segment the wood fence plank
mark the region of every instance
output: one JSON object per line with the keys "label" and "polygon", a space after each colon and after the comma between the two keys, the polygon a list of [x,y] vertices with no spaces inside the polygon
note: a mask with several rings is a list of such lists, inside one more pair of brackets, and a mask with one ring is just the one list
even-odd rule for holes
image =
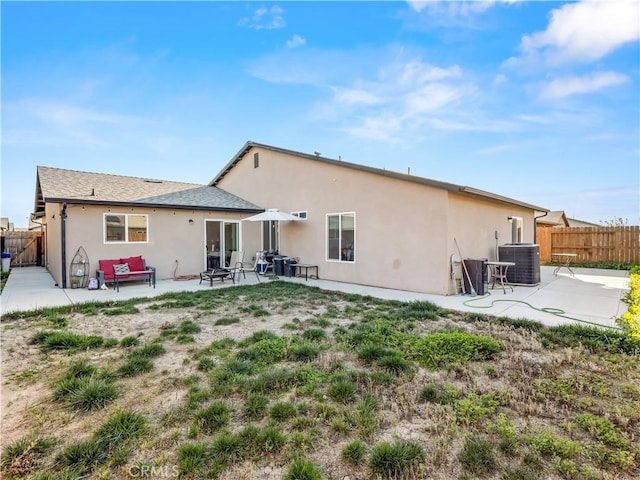
{"label": "wood fence plank", "polygon": [[[577,253],[577,262],[605,262],[640,263],[640,226],[625,226],[621,227],[563,227],[541,228],[537,230],[537,241],[540,246],[541,262],[550,262],[550,253]],[[549,257],[545,256],[548,251]]]}

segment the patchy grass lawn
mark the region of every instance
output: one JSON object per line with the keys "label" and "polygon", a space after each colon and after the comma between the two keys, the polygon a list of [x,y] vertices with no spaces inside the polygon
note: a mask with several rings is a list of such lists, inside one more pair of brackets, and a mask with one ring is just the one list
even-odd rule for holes
{"label": "patchy grass lawn", "polygon": [[640,395],[639,344],[623,334],[581,327],[546,328],[533,322],[450,312],[424,302],[405,303],[326,291],[302,285],[276,281],[258,285],[167,295],[158,298],[50,309],[5,315],[2,322],[2,478],[60,479],[97,478],[344,479],[498,479],[502,480],[569,479],[639,479]]}

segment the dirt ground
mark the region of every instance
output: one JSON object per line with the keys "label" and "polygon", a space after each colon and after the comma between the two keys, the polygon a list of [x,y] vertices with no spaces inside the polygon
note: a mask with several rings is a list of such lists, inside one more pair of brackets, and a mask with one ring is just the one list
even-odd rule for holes
{"label": "dirt ground", "polygon": [[[194,352],[218,340],[229,338],[239,341],[259,331],[269,330],[281,336],[299,334],[301,328],[319,318],[330,318],[329,332],[359,320],[359,316],[345,315],[351,304],[347,298],[329,297],[325,300],[289,301],[284,309],[282,299],[264,300],[258,304],[269,314],[255,317],[245,310],[246,299],[218,302],[214,308],[199,309],[192,306],[164,308],[163,301],[151,301],[138,305],[139,312],[118,315],[70,313],[64,315],[68,323],[64,330],[118,340],[132,336],[144,344],[154,340],[165,330],[189,320],[202,329],[193,335],[195,343],[163,342],[168,352],[154,359],[154,369],[146,374],[121,380],[122,394],[108,407],[85,414],[78,414],[53,398],[53,383],[71,363],[82,360],[97,366],[113,366],[122,363],[126,351],[119,347],[94,349],[72,354],[62,351],[44,352],[30,341],[36,331],[51,329],[47,318],[18,318],[1,323],[1,436],[4,447],[30,435],[52,436],[62,445],[73,440],[85,438],[113,412],[120,409],[132,409],[146,416],[154,426],[153,438],[139,445],[125,466],[105,472],[103,478],[133,478],[132,465],[152,461],[173,469],[176,464],[176,446],[188,439],[188,424],[163,430],[161,419],[184,404],[189,387],[182,380],[197,375],[205,387],[207,379],[194,360]],[[465,435],[451,409],[438,404],[417,402],[421,387],[430,382],[458,385],[462,391],[504,392],[504,405],[521,431],[535,429],[551,418],[555,425],[572,415],[572,408],[551,400],[544,402],[533,401],[527,387],[510,385],[509,379],[550,377],[563,369],[585,370],[599,377],[607,374],[605,366],[584,360],[584,351],[567,349],[545,350],[535,336],[524,334],[500,323],[462,321],[453,315],[428,322],[424,332],[457,329],[491,336],[504,342],[505,349],[490,369],[486,364],[433,371],[418,369],[412,379],[387,389],[372,388],[380,403],[380,419],[375,441],[414,440],[426,445],[428,470],[411,477],[432,479],[467,478],[456,459]],[[372,478],[367,468],[350,466],[341,459],[341,451],[354,437],[332,433],[317,437],[306,456],[322,467],[327,479],[360,480]],[[233,464],[219,479],[282,479],[289,461],[279,454],[258,461]],[[355,365],[353,353],[329,348],[314,362],[317,367],[328,369],[339,364]],[[596,478],[609,479],[634,478],[635,472],[605,471]],[[240,322],[230,325],[214,325],[217,319],[237,316]],[[232,408],[239,410],[243,404],[236,398],[228,398]],[[237,431],[244,426],[242,420],[234,420],[229,429]],[[551,470],[543,478],[570,478]],[[289,392],[282,400],[303,401]],[[638,413],[630,430],[637,432]],[[496,473],[485,478],[505,478]]]}

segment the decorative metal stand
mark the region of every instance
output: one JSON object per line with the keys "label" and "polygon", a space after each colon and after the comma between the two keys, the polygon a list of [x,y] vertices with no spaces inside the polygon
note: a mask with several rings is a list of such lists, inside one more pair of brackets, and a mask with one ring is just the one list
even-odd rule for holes
{"label": "decorative metal stand", "polygon": [[79,247],[70,264],[69,279],[70,277],[70,286],[72,289],[81,288],[86,288],[88,284],[89,274],[89,259],[86,252],[83,247]]}

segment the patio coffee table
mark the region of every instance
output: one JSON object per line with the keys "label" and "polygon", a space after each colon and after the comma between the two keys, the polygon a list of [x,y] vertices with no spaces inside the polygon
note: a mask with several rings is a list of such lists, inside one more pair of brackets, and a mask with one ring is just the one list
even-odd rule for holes
{"label": "patio coffee table", "polygon": [[[299,263],[297,263],[292,265],[299,269],[299,275],[297,276],[302,276],[302,274],[300,270],[304,269],[305,273],[304,276],[306,281],[308,278],[312,278],[319,279],[318,270],[318,265]],[[309,269],[315,269],[315,275],[307,273]]]}
{"label": "patio coffee table", "polygon": [[219,269],[216,269],[200,273],[200,283],[202,283],[202,280],[208,279],[210,283],[210,286],[213,286],[213,279],[219,279],[223,283],[225,278],[230,278],[235,285],[234,275],[235,277],[235,272],[231,270]]}

